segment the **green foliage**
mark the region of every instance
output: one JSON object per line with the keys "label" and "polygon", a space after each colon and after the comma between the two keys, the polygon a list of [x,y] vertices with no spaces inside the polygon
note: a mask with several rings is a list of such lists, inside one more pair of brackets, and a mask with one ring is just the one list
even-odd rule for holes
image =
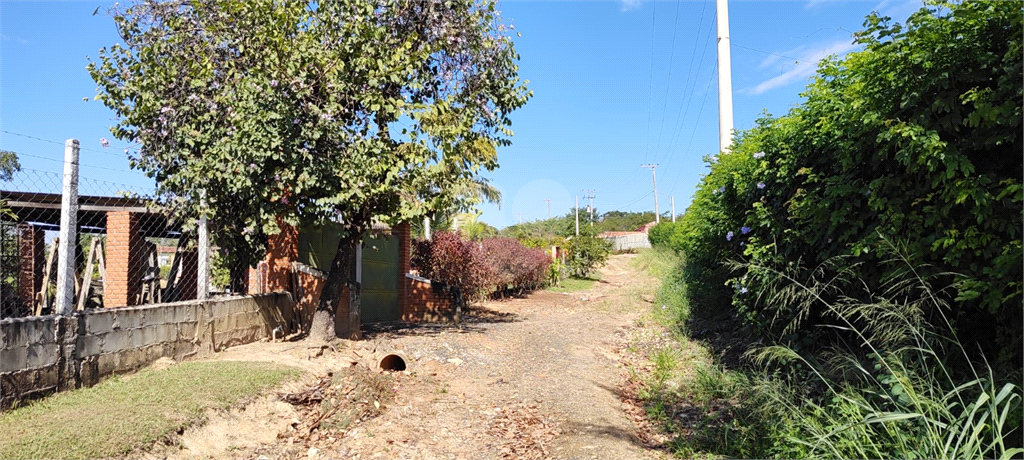
{"label": "green foliage", "polygon": [[0,150],[0,181],[10,181],[13,179],[14,173],[20,171],[21,167],[16,153],[12,151]]}
{"label": "green foliage", "polygon": [[570,277],[585,278],[590,276],[594,270],[604,264],[611,255],[612,243],[596,236],[596,231],[590,226],[581,227],[579,235],[568,238],[566,245],[566,268]]}
{"label": "green foliage", "polygon": [[[601,214],[599,218],[594,225],[598,233],[613,231],[635,231],[640,227],[656,220],[654,212],[636,212],[611,211]],[[581,214],[581,225],[584,222]]]}
{"label": "green foliage", "polygon": [[[1020,376],[1022,255],[1021,230],[1024,226],[1021,141],[1022,97],[1022,6],[1013,2],[937,2],[912,15],[905,25],[893,24],[886,18],[870,15],[857,39],[866,49],[822,62],[817,77],[804,94],[806,100],[784,117],[759,119],[756,127],[737,136],[732,152],[708,159],[712,170],[704,177],[679,227],[655,231],[654,241],[686,253],[688,295],[709,303],[692,308],[727,309],[730,296],[737,312],[769,340],[801,349],[827,337],[838,338],[850,334],[839,330],[823,331],[813,328],[827,313],[821,300],[804,308],[793,305],[769,306],[762,300],[771,287],[763,272],[722,268],[723,261],[737,259],[778,270],[793,266],[816,267],[807,276],[834,277],[865,284],[870,292],[884,289],[901,268],[889,262],[888,237],[906,241],[905,252],[923,276],[954,287],[934,294],[954,304],[949,320],[975,360],[984,355],[994,359],[999,373]],[[940,312],[928,311],[929,321],[939,321]],[[711,286],[724,295],[698,292]],[[823,299],[835,301],[835,293],[824,293]],[[733,292],[718,288],[727,281]]]}
{"label": "green foliage", "polygon": [[[131,165],[155,179],[166,206],[183,216],[209,215],[214,243],[226,249],[231,266],[252,265],[264,256],[267,236],[278,232],[278,219],[299,227],[340,221],[345,232],[338,248],[352,247],[374,221],[394,224],[437,210],[458,209],[477,199],[465,190],[481,171],[497,168],[497,148],[511,144],[510,113],[524,104],[531,95],[518,76],[517,53],[493,3],[465,1],[411,3],[396,1],[287,2],[220,0],[165,2],[142,0],[111,11],[124,43],[105,49],[87,68],[100,89],[97,97],[118,115],[113,135],[140,146],[128,152]],[[337,285],[338,276],[332,267],[326,285]]]}
{"label": "green foliage", "polygon": [[[767,346],[753,353],[756,363],[803,364],[826,390],[820,398],[801,391],[797,382],[782,387],[769,385],[762,387],[770,405],[783,410],[782,419],[792,421],[784,437],[787,442],[778,444],[774,454],[781,457],[842,458],[1009,458],[1022,454],[1022,387],[1013,383],[998,383],[1007,376],[997,377],[990,365],[971,366],[967,376],[947,365],[953,357],[969,360],[968,352],[946,323],[945,331],[926,322],[926,312],[947,310],[936,290],[913,270],[905,273],[897,288],[867,304],[847,295],[833,296],[836,286],[829,281],[800,282],[796,278],[798,270],[776,271],[759,266],[749,268],[766,271],[787,286],[769,295],[766,302],[776,305],[806,305],[809,298],[824,304],[832,321],[852,334],[860,350],[833,348],[829,355],[800,353],[783,346]],[[909,290],[927,294],[916,298],[906,295]]]}
{"label": "green foliage", "polygon": [[268,362],[220,361],[216,362],[185,362],[163,370],[145,369],[129,377],[114,376],[95,386],[62,392],[25,406],[0,413],[0,423],[4,428],[4,436],[0,437],[0,457],[21,459],[47,458],[78,459],[124,457],[134,449],[151,447],[154,443],[202,419],[209,410],[224,410],[302,373],[298,369]]}

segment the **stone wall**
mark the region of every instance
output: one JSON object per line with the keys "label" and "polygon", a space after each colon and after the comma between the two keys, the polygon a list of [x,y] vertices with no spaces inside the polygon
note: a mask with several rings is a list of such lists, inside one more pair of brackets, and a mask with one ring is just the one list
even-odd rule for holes
{"label": "stone wall", "polygon": [[209,354],[231,346],[254,342],[271,336],[274,329],[280,327],[282,335],[292,332],[291,325],[295,323],[293,302],[287,292],[202,301],[190,301],[142,306],[89,310],[66,316],[54,315],[0,320],[0,408],[5,409],[16,401],[29,399],[52,392],[94,385],[104,377],[113,374],[134,371],[164,357],[179,359],[191,356]]}

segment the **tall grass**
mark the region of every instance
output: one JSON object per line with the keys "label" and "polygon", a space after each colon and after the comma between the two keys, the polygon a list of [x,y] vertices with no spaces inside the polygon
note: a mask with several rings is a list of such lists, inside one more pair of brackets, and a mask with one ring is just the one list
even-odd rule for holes
{"label": "tall grass", "polygon": [[[749,271],[772,277],[784,287],[769,294],[766,301],[806,307],[823,305],[833,328],[854,341],[843,346],[836,345],[810,357],[783,346],[769,346],[748,353],[756,364],[781,366],[802,365],[825,389],[823,396],[806,398],[791,382],[788,386],[761,377],[756,387],[790,425],[774,431],[781,441],[772,454],[782,457],[838,458],[1012,458],[1024,454],[1021,444],[1021,389],[1009,375],[997,378],[988,362],[974,363],[944,314],[949,310],[941,290],[935,290],[894,245],[888,246],[895,262],[907,267],[889,281],[883,294],[866,302],[842,294],[843,274],[827,277],[812,276],[802,280],[795,270],[781,271],[762,266],[745,265]],[[924,318],[925,312],[939,312],[941,331]]]}

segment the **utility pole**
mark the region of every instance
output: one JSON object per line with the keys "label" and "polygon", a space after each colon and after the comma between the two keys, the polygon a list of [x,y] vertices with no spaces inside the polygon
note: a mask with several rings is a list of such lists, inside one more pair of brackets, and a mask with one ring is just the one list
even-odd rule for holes
{"label": "utility pole", "polygon": [[575,235],[578,236],[579,234],[579,206],[578,201],[579,197],[577,195],[575,198]]}
{"label": "utility pole", "polygon": [[728,153],[733,131],[733,116],[730,45],[728,18],[728,9],[727,0],[716,0],[717,12],[717,37],[719,96],[719,119],[720,153]]}
{"label": "utility pole", "polygon": [[549,199],[542,200],[547,202],[547,219],[549,219],[551,218],[550,209],[550,204],[551,200]]}
{"label": "utility pole", "polygon": [[675,223],[676,221],[676,215],[674,203],[674,196],[671,196],[670,199],[671,199],[672,217],[672,222]]}
{"label": "utility pole", "polygon": [[518,214],[517,212],[518,218],[518,224],[521,225],[522,223],[522,214],[520,211]]}
{"label": "utility pole", "polygon": [[585,199],[589,199],[590,203],[588,206],[588,211],[590,215],[590,226],[593,226],[594,218],[594,210],[593,201],[595,197],[593,190],[589,190],[587,195],[584,196]]}
{"label": "utility pole", "polygon": [[656,164],[648,164],[646,165],[641,165],[642,168],[650,168],[652,172],[652,176],[654,188],[654,198],[656,219],[656,223],[660,223],[660,217],[658,205],[658,197],[656,183],[656,178],[655,169],[660,165]]}

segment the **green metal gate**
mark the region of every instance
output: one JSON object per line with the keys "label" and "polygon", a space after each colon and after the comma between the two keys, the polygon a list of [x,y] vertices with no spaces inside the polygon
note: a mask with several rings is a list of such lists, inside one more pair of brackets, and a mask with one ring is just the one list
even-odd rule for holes
{"label": "green metal gate", "polygon": [[400,311],[398,290],[399,274],[399,242],[397,237],[381,235],[364,237],[362,251],[362,272],[361,323],[368,323],[391,321],[396,321],[400,319]]}
{"label": "green metal gate", "polygon": [[[400,320],[400,311],[398,290],[399,274],[399,238],[383,235],[370,235],[363,238],[362,253],[362,272],[361,323],[370,323]],[[332,223],[321,227],[309,227],[300,229],[298,237],[299,251],[299,261],[325,272],[329,270],[340,238],[341,225]]]}

